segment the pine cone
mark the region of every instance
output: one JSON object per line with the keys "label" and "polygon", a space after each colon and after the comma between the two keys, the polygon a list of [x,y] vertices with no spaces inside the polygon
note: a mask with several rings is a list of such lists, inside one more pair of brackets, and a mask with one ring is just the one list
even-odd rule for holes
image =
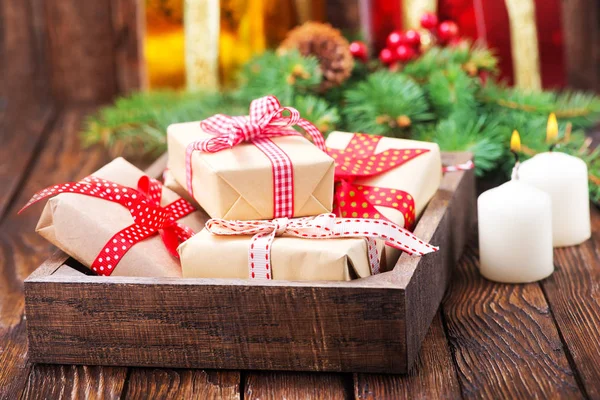
{"label": "pine cone", "polygon": [[327,24],[316,22],[308,22],[288,32],[286,39],[281,44],[278,51],[282,53],[289,49],[298,49],[303,56],[314,55],[319,61],[323,76],[323,80],[321,83],[320,90],[325,91],[333,87],[341,85],[351,74],[354,65],[354,61],[350,51],[348,41],[341,35],[340,31]]}

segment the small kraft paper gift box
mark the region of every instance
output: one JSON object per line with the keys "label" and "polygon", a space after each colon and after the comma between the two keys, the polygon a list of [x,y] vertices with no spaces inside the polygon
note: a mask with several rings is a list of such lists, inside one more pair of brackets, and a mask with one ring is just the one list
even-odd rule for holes
{"label": "small kraft paper gift box", "polygon": [[[239,117],[217,115],[200,122],[174,124],[168,127],[168,169],[178,183],[183,186],[211,217],[238,220],[285,218],[317,215],[331,211],[333,199],[334,160],[325,153],[324,139],[319,131],[309,122],[300,118],[299,113],[293,108],[281,106],[275,97],[270,96],[252,101],[249,116]],[[303,129],[313,143],[291,127],[297,126]]]}
{"label": "small kraft paper gift box", "polygon": [[155,277],[181,277],[181,269],[176,251],[177,245],[202,229],[202,218],[192,205],[154,179],[148,177],[140,170],[122,158],[117,158],[90,176],[81,181],[52,186],[37,193],[24,208],[49,197],[35,230],[44,238],[95,272],[100,275]]}
{"label": "small kraft paper gift box", "polygon": [[384,243],[410,254],[423,255],[437,250],[437,248],[417,238],[406,230],[391,222],[356,218],[336,218],[333,213],[312,217],[293,219],[282,218],[273,220],[239,221],[212,219],[208,221],[204,230],[179,246],[184,278],[248,278],[252,280],[324,281],[346,281],[356,278],[362,278],[379,273],[381,263],[385,262]]}
{"label": "small kraft paper gift box", "polygon": [[[439,147],[434,143],[384,137],[366,134],[339,132],[332,132],[328,137],[326,143],[328,152],[336,160],[336,179],[334,212],[340,217],[367,218],[387,220],[411,230],[428,203],[439,188],[442,177],[442,165]],[[388,267],[393,267],[400,254],[399,250],[388,246],[386,253]]]}

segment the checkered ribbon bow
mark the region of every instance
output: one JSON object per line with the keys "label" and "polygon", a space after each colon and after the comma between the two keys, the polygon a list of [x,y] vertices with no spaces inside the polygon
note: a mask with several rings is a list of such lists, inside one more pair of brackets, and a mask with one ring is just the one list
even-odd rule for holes
{"label": "checkered ribbon bow", "polygon": [[329,239],[355,237],[367,239],[370,266],[373,274],[379,273],[379,260],[376,247],[375,239],[385,240],[386,244],[404,251],[412,255],[422,255],[437,251],[439,248],[422,241],[407,230],[391,222],[372,219],[337,219],[334,214],[330,213],[312,217],[292,219],[280,218],[270,221],[266,220],[250,221],[232,221],[220,219],[212,219],[206,222],[206,229],[214,235],[253,235],[249,248],[248,256],[249,276],[255,279],[272,280],[270,251],[275,237],[283,235],[300,238],[321,239]]}
{"label": "checkered ribbon bow", "polygon": [[162,183],[145,175],[139,179],[137,189],[130,188],[92,175],[79,182],[72,182],[48,187],[35,194],[29,202],[21,209],[19,213],[38,201],[64,193],[80,194],[103,199],[112,202],[117,203],[128,209],[133,219],[134,223],[118,232],[109,240],[99,253],[92,264],[91,269],[101,275],[110,275],[130,248],[137,243],[156,234],[160,235],[166,248],[174,257],[179,258],[176,249],[180,243],[190,238],[195,233],[188,227],[176,221],[196,210],[189,202],[181,198],[163,207],[160,205],[162,194]]}
{"label": "checkered ribbon bow", "polygon": [[245,142],[250,142],[260,149],[270,160],[273,168],[273,186],[274,214],[276,218],[293,216],[293,173],[292,163],[287,154],[280,149],[270,138],[281,136],[301,135],[289,127],[298,126],[302,128],[318,148],[325,151],[325,144],[323,136],[313,124],[302,118],[297,110],[291,107],[282,107],[276,96],[267,96],[251,101],[249,116],[231,116],[220,114],[215,115],[201,122],[202,130],[216,136],[204,140],[193,142],[188,145],[186,153],[186,184],[188,192],[193,196],[192,177],[192,155],[194,151],[211,152],[217,152],[228,149]]}

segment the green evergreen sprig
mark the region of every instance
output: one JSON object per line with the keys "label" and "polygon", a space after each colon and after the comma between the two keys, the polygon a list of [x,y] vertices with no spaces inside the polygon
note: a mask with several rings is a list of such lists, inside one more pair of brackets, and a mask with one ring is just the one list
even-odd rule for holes
{"label": "green evergreen sprig", "polygon": [[342,111],[352,131],[363,132],[400,137],[407,136],[407,129],[414,124],[433,120],[435,117],[426,98],[425,90],[409,77],[405,75],[383,70],[369,75],[366,80],[359,83],[345,91],[344,98],[345,103]]}

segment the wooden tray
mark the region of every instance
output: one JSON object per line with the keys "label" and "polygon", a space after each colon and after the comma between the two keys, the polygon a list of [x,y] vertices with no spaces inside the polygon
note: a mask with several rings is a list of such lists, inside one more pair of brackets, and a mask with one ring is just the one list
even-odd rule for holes
{"label": "wooden tray", "polygon": [[[271,281],[258,284],[239,279],[197,279],[110,277],[93,276],[62,252],[56,253],[24,281],[30,361],[42,363],[210,368],[405,373],[410,369],[447,286],[451,270],[457,260],[474,225],[476,210],[475,181],[473,170],[446,174],[438,191],[424,212],[415,229],[416,235],[441,247],[439,252],[419,258],[402,255],[393,271],[348,282],[303,282]],[[471,156],[466,153],[447,153],[443,155],[445,165],[467,161]],[[148,170],[148,175],[156,175],[165,167],[163,158]]]}

